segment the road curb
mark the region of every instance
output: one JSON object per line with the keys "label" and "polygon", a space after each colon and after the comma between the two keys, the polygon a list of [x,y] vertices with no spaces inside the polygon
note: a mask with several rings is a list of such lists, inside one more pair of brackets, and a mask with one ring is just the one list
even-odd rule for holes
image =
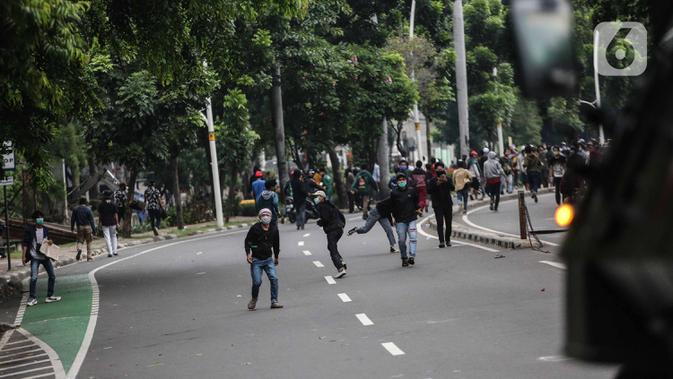
{"label": "road curb", "polygon": [[[11,297],[20,295],[24,288],[23,281],[30,277],[30,266],[19,266],[12,271],[0,275],[0,301]],[[167,240],[182,239],[192,237],[195,235],[208,235],[226,231],[231,229],[224,229],[220,231],[213,229],[209,229],[204,232],[191,234],[186,236],[180,237],[174,234],[168,234],[156,237],[149,238],[124,242],[118,244],[118,248],[126,248],[150,244]],[[68,266],[79,262],[74,258],[67,258],[53,262],[54,267],[57,268]],[[94,258],[108,253],[106,248],[92,249],[92,255]],[[82,261],[84,264],[86,261]]]}
{"label": "road curb", "polygon": [[[521,249],[526,247],[529,241],[500,234],[494,233],[489,233],[482,230],[460,224],[452,223],[452,238],[455,238],[506,249]],[[469,203],[467,209],[471,210],[489,204],[489,200],[476,200]],[[514,200],[518,198],[518,193],[513,193],[500,196],[500,201]],[[463,208],[455,205],[453,215],[458,217],[462,217]],[[539,194],[553,193],[555,188],[545,188],[538,191]],[[428,223],[430,229],[437,231],[436,221],[431,219]],[[525,193],[530,195],[530,192]]]}

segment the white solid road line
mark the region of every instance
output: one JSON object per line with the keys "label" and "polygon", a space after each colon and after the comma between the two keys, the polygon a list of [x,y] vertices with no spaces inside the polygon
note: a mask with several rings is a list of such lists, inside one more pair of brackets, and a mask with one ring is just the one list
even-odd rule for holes
{"label": "white solid road line", "polygon": [[352,301],[349,296],[345,293],[340,293],[337,295],[342,301],[343,302],[350,302]]}
{"label": "white solid road line", "polygon": [[320,261],[313,261],[313,263],[316,267],[321,268],[325,267],[324,266]]}
{"label": "white solid road line", "polygon": [[[430,215],[425,218],[417,223],[417,232],[427,238],[437,239],[439,238],[428,233],[423,230],[422,225],[429,219],[435,215]],[[450,243],[461,245],[474,247],[483,250],[490,252],[499,252],[499,250],[494,249],[479,245],[460,241],[456,241],[452,239]]]}
{"label": "white solid road line", "polygon": [[304,246],[304,241],[299,241],[298,244],[298,246]]}
{"label": "white solid road line", "polygon": [[303,254],[306,256],[310,256],[312,255],[310,251],[306,250],[303,250]]}
{"label": "white solid road line", "polygon": [[[500,231],[480,226],[470,221],[468,217],[471,214],[486,208],[489,207],[485,205],[480,207],[475,208],[469,211],[464,215],[462,216],[462,220],[467,224],[472,227],[492,233],[511,237],[515,238],[519,238],[521,236],[514,234]],[[555,246],[556,247],[560,246],[559,244],[544,240],[539,240],[542,242],[551,246]],[[508,200],[502,202],[515,201],[513,200]],[[546,194],[539,196],[544,196],[548,194]]]}
{"label": "white solid road line", "polygon": [[567,269],[566,265],[560,262],[546,261],[539,261],[539,263],[543,263],[562,270],[566,270]]}
{"label": "white solid road line", "polygon": [[203,254],[203,252],[199,251],[200,252],[196,252],[197,257],[198,256]]}
{"label": "white solid road line", "polygon": [[375,324],[369,319],[365,313],[361,313],[355,315],[360,322],[361,322],[363,326],[370,326]]}
{"label": "white solid road line", "polygon": [[386,342],[381,344],[391,355],[396,356],[403,355],[406,353],[405,352],[398,348],[395,343],[391,342]]}
{"label": "white solid road line", "polygon": [[310,233],[307,233],[302,236],[304,237],[309,237],[310,235]]}
{"label": "white solid road line", "polygon": [[[98,317],[99,303],[99,289],[95,274],[99,271],[111,266],[143,255],[155,251],[165,248],[196,241],[225,237],[237,234],[246,233],[246,231],[236,231],[223,234],[218,234],[188,239],[154,247],[146,250],[141,251],[133,255],[115,260],[111,262],[96,268],[88,273],[88,277],[92,288],[92,303],[90,316],[83,341],[73,362],[66,376],[69,378],[76,378],[87,354],[92,341]],[[120,249],[120,251],[132,248],[132,247]]]}
{"label": "white solid road line", "polygon": [[327,282],[327,283],[331,285],[336,284],[336,283],[335,279],[331,276],[326,276],[324,277]]}

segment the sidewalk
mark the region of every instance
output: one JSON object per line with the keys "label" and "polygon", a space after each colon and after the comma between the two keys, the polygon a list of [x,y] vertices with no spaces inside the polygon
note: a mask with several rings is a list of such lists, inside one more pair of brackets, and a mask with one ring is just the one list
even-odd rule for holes
{"label": "sidewalk", "polygon": [[[178,230],[176,226],[160,229],[160,235],[155,237],[151,231],[135,234],[130,238],[118,237],[118,249],[161,241],[188,237],[203,234],[217,232],[215,222],[210,222],[185,226],[184,230]],[[0,259],[0,299],[20,294],[23,288],[22,280],[30,276],[30,266],[24,266],[19,257],[12,253],[12,271],[7,271],[7,259]],[[76,262],[77,243],[73,242],[60,246],[60,252],[59,259],[54,262],[54,267],[66,266]],[[257,219],[254,217],[232,217],[222,230],[228,230],[246,227]],[[104,238],[95,237],[91,246],[94,259],[108,254]],[[82,262],[86,263],[86,247],[85,244],[82,248]]]}

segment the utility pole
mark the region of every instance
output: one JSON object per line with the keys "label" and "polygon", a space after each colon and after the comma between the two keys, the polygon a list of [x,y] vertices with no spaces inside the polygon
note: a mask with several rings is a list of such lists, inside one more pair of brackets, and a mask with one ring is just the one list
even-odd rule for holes
{"label": "utility pole", "polygon": [[[595,95],[596,99],[595,101],[596,107],[599,111],[601,108],[601,101],[600,88],[598,68],[598,59],[599,33],[597,29],[594,33],[594,57],[593,55],[594,73]],[[599,123],[599,144],[602,146],[605,142],[605,138],[604,134],[603,125]]]}
{"label": "utility pole", "polygon": [[454,23],[453,28],[454,42],[456,53],[456,77],[457,99],[459,122],[459,136],[460,156],[469,155],[469,150],[470,146],[469,139],[468,97],[465,42],[463,12],[462,0],[455,0],[453,11],[453,19]]}
{"label": "utility pole", "polygon": [[[208,136],[211,160],[211,164],[213,183],[213,189],[215,200],[216,221],[217,229],[223,228],[224,224],[222,208],[222,193],[220,187],[218,161],[216,149],[216,136],[214,128],[211,99],[209,96],[206,100],[206,120],[208,131]],[[204,67],[208,66],[204,61]]]}
{"label": "utility pole", "polygon": [[[421,140],[421,127],[419,115],[418,103],[419,102],[415,101],[413,107],[413,113],[414,123],[416,134],[416,145],[417,147],[416,152],[417,156],[415,160],[421,160],[423,155],[423,148]],[[415,11],[416,1],[412,0],[411,6],[410,17],[409,42],[412,42],[414,38],[415,16]],[[412,63],[411,72],[411,79],[414,83],[416,81],[415,76],[415,69]],[[413,49],[411,52],[413,58]]]}

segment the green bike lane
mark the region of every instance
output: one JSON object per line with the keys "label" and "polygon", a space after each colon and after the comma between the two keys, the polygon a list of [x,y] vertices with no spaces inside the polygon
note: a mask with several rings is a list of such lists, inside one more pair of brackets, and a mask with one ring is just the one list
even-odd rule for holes
{"label": "green bike lane", "polygon": [[92,299],[92,287],[86,274],[61,275],[57,272],[56,292],[58,296],[62,296],[62,302],[45,304],[43,300],[46,295],[46,277],[41,276],[38,280],[38,298],[42,301],[35,306],[26,308],[21,327],[48,345],[58,354],[65,372],[69,371],[82,344],[91,315]]}
{"label": "green bike lane", "polygon": [[[93,263],[81,262],[62,267],[56,269],[55,295],[63,297],[60,302],[46,304],[47,280],[46,273],[41,269],[37,284],[37,292],[38,304],[31,307],[23,306],[25,312],[20,323],[21,328],[28,332],[35,338],[47,344],[57,354],[67,378],[75,377],[86,354],[94,331],[93,327],[88,337],[87,332],[92,320],[92,308],[94,312],[94,329],[98,305],[94,295],[94,285],[97,292],[97,284],[93,284],[89,277],[93,273],[112,265],[132,259],[139,255],[190,242],[225,237],[242,232],[229,232],[217,234],[149,244],[120,250],[120,256],[113,258],[101,256]],[[28,291],[29,279],[25,279],[24,284],[24,292]],[[78,354],[81,355],[74,371],[71,371],[78,358]],[[28,297],[26,292],[23,297]]]}

